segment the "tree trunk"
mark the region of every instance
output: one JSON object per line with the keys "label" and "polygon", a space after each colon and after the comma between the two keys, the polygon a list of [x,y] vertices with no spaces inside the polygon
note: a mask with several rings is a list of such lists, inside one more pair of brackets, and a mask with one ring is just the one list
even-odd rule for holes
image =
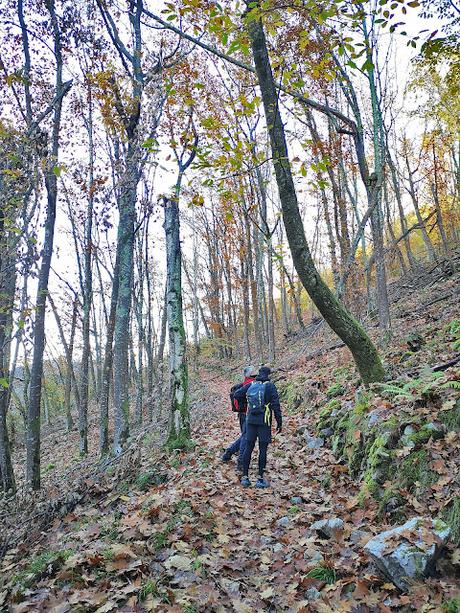
{"label": "tree trunk", "polygon": [[65,403],[65,408],[67,427],[67,432],[72,431],[74,424],[71,409],[71,397],[72,381],[74,377],[73,372],[72,358],[73,356],[74,342],[76,327],[78,304],[75,298],[73,306],[70,338],[68,348],[68,356],[66,360],[65,395],[64,393]]}
{"label": "tree trunk", "polygon": [[121,180],[119,212],[118,242],[120,246],[119,259],[119,286],[115,320],[113,354],[114,388],[114,452],[119,455],[124,447],[129,435],[129,412],[130,402],[129,385],[130,381],[129,372],[130,319],[132,296],[134,233],[136,212],[135,208],[138,177],[138,170],[135,158],[134,143],[129,143],[125,162],[126,166]]}
{"label": "tree trunk", "polygon": [[357,323],[340,303],[317,272],[305,236],[290,165],[284,129],[278,104],[278,96],[273,77],[262,23],[259,18],[252,18],[247,24],[252,46],[254,61],[264,106],[267,127],[270,137],[272,154],[286,232],[295,266],[303,285],[326,321],[351,350],[364,384],[383,380],[385,373],[376,349],[362,327]]}
{"label": "tree trunk", "polygon": [[93,246],[92,242],[94,187],[94,154],[93,131],[92,102],[92,93],[90,85],[87,92],[89,108],[89,115],[85,122],[88,135],[89,165],[89,179],[87,188],[88,198],[84,235],[84,282],[83,303],[82,348],[80,390],[79,419],[79,429],[80,455],[88,455],[88,411],[89,377],[90,339],[90,319],[93,294],[92,259]]}
{"label": "tree trunk", "polygon": [[116,257],[113,274],[113,281],[109,315],[107,325],[106,340],[102,373],[101,394],[100,398],[99,439],[99,450],[101,456],[107,455],[109,451],[109,433],[108,435],[110,385],[112,377],[113,353],[113,341],[115,324],[116,310],[118,301],[119,285],[119,262],[120,258],[119,254],[120,248],[120,244],[118,244]]}
{"label": "tree trunk", "polygon": [[0,209],[0,488],[7,492],[15,492],[16,488],[13,468],[11,460],[10,445],[6,420],[11,392],[10,388],[14,386],[14,380],[9,377],[9,351],[11,335],[11,328],[8,324],[9,316],[13,309],[16,279],[10,268],[16,266],[8,255],[9,248],[5,226],[5,213]]}
{"label": "tree trunk", "polygon": [[402,203],[401,190],[396,166],[387,146],[387,161],[391,174],[393,186],[393,190],[395,194],[401,228],[401,232],[404,237],[404,244],[408,260],[411,268],[413,269],[417,266],[417,262],[413,254],[410,243],[410,238],[408,234],[406,234],[407,230],[407,222]]}
{"label": "tree trunk", "polygon": [[181,276],[182,261],[180,238],[180,225],[178,199],[164,198],[164,226],[166,238],[167,268],[167,311],[169,342],[169,362],[170,378],[171,408],[168,439],[170,443],[177,445],[183,445],[190,435],[190,420],[188,404],[188,371],[185,357],[186,351],[186,339],[183,318]]}
{"label": "tree trunk", "polygon": [[427,231],[419,206],[418,198],[413,176],[415,171],[411,171],[408,155],[406,152],[405,158],[407,171],[408,172],[409,188],[408,190],[411,197],[416,215],[417,221],[420,227],[424,244],[430,261],[435,262],[437,258],[434,248]]}

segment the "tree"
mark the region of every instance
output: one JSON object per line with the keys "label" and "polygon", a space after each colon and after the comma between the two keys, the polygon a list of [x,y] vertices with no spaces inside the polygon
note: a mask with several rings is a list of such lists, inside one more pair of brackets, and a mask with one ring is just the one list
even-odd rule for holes
{"label": "tree", "polygon": [[283,214],[283,219],[292,256],[298,275],[311,298],[329,325],[345,343],[352,353],[363,381],[366,385],[383,379],[385,373],[376,349],[363,329],[351,316],[332,293],[317,271],[306,241],[291,170],[284,129],[279,108],[278,97],[269,57],[262,21],[253,2],[247,2],[248,9],[245,19],[251,42],[253,57],[264,107],[267,127],[269,134],[275,173]]}
{"label": "tree", "polygon": [[[62,36],[54,0],[47,0],[45,4],[50,18],[54,45],[55,67],[55,77],[51,147],[48,155],[45,147],[43,156],[45,160],[44,178],[47,197],[46,217],[44,227],[44,238],[42,256],[38,280],[35,310],[34,339],[34,346],[29,388],[29,403],[27,421],[27,481],[34,490],[40,489],[40,414],[43,368],[43,357],[45,342],[45,314],[49,277],[53,250],[58,190],[60,132],[61,124],[63,98],[70,89],[71,82],[63,83],[63,74]],[[28,46],[27,39],[23,37],[24,49],[28,55]],[[26,82],[26,97],[31,95],[27,91],[28,85]],[[47,136],[42,132],[43,138]]]}

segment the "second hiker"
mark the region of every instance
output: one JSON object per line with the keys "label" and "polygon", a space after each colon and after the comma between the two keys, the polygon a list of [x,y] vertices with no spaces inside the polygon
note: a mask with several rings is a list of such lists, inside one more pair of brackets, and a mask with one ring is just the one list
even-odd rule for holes
{"label": "second hiker", "polygon": [[243,371],[243,382],[232,387],[230,393],[230,398],[232,411],[238,414],[241,433],[240,437],[237,439],[226,449],[221,458],[223,462],[231,461],[232,455],[238,453],[237,470],[242,473],[242,460],[244,453],[246,442],[245,438],[246,428],[246,420],[247,402],[245,394],[242,398],[237,399],[234,395],[235,391],[254,381],[256,376],[255,369],[251,366],[246,366]]}
{"label": "second hiker", "polygon": [[234,398],[238,400],[246,397],[248,406],[246,420],[246,447],[242,458],[243,468],[243,476],[240,483],[245,487],[250,486],[249,474],[249,467],[256,440],[259,440],[258,477],[256,488],[269,488],[269,483],[263,478],[266,465],[268,444],[272,441],[271,436],[272,417],[274,412],[278,434],[282,429],[282,417],[278,392],[276,386],[269,379],[271,372],[270,368],[264,366],[260,369],[255,381],[241,387],[234,392]]}

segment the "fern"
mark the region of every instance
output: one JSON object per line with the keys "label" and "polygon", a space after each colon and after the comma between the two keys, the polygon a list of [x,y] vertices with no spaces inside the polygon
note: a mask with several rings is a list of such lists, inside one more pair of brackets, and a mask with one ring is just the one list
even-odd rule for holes
{"label": "fern", "polygon": [[448,324],[447,329],[447,334],[451,337],[453,349],[456,350],[460,349],[460,320],[454,319]]}
{"label": "fern", "polygon": [[441,387],[439,384],[439,379],[444,375],[441,373],[433,373],[430,371],[423,371],[421,374],[423,378],[412,379],[404,383],[399,381],[389,382],[391,383],[380,384],[377,386],[380,392],[396,399],[400,398],[413,399],[429,395],[437,388]]}
{"label": "fern", "polygon": [[328,584],[332,584],[336,582],[336,571],[329,566],[325,565],[319,565],[308,572],[306,576],[309,578],[316,579],[324,582]]}
{"label": "fern", "polygon": [[452,381],[448,381],[440,386],[443,389],[453,389],[459,391],[460,391],[460,380],[450,380]]}

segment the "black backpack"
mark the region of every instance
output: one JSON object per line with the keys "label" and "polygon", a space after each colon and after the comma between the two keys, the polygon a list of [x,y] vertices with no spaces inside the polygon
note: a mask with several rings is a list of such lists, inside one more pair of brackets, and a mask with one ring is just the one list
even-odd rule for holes
{"label": "black backpack", "polygon": [[270,425],[271,410],[269,404],[265,404],[265,394],[267,381],[253,381],[247,391],[247,398],[248,408],[247,412],[248,418],[248,423],[254,422],[255,423],[261,423],[263,417],[264,425]]}

